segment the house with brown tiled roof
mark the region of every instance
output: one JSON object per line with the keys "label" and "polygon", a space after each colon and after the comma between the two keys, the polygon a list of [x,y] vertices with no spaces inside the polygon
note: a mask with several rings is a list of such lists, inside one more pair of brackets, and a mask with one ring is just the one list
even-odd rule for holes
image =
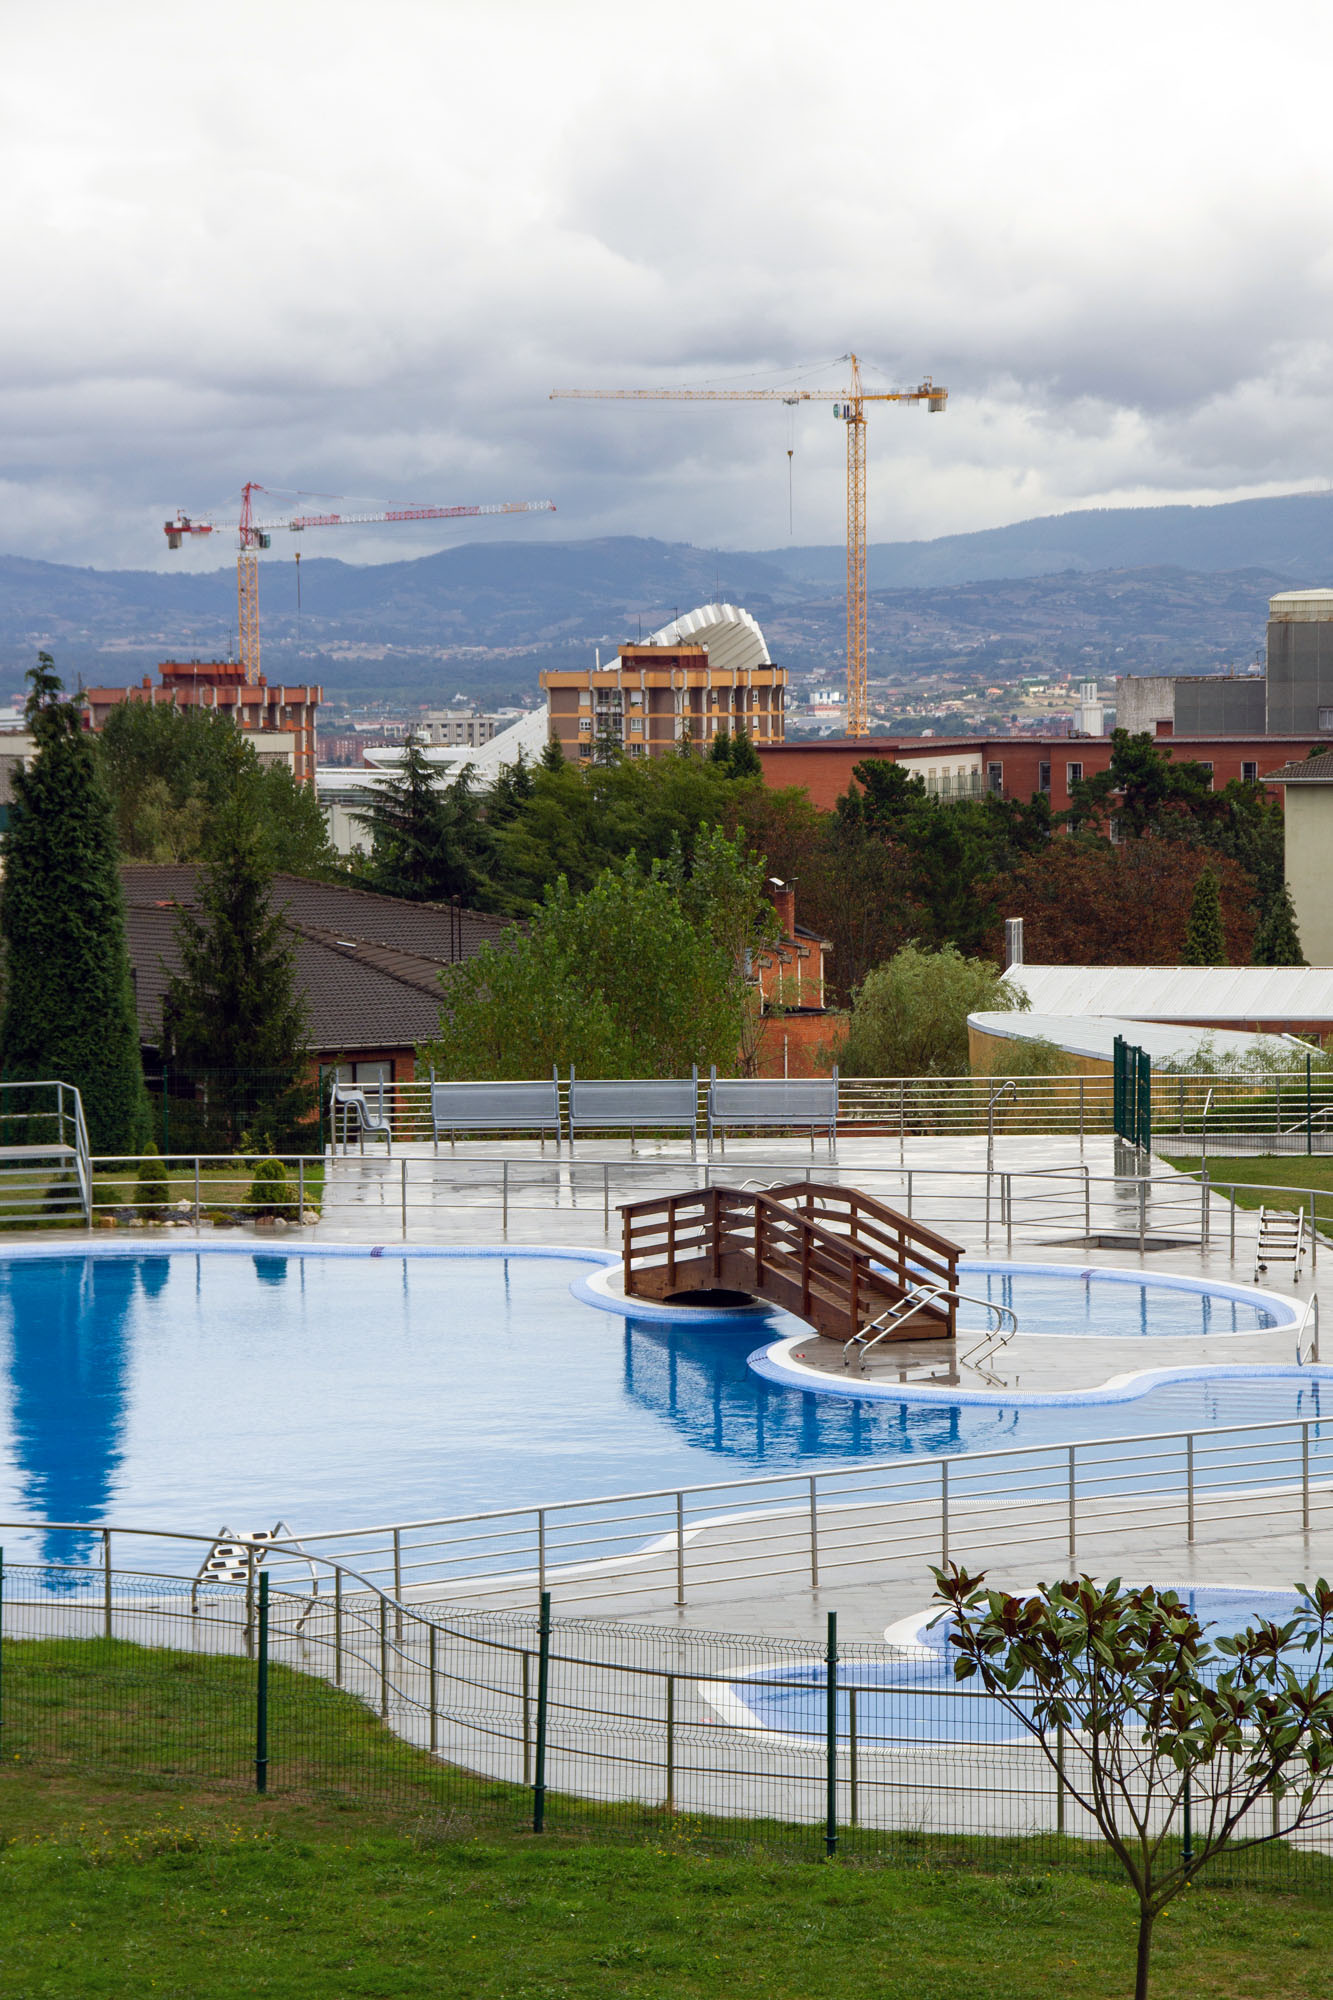
{"label": "house with brown tiled roof", "polygon": [[[310,1048],[322,1067],[346,1065],[358,1079],[383,1075],[387,1082],[412,1079],[416,1045],[439,1030],[441,968],[473,956],[483,943],[500,941],[511,921],[449,904],[411,903],[345,885],[280,874],[274,878],[271,901],[294,940],[296,981],[308,1008]],[[163,1002],[170,978],[181,966],[175,935],[179,909],[196,903],[196,866],[125,863],[121,870],[126,906],[127,938],[143,1047],[150,1052],[160,1050]]]}

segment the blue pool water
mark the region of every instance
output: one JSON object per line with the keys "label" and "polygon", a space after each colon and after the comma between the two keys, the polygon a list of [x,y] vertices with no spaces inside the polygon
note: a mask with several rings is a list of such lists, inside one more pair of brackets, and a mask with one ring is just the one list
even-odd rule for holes
{"label": "blue pool water", "polygon": [[309,1254],[227,1251],[0,1258],[0,1518],[244,1528],[285,1519],[298,1532],[728,1479],[796,1468],[1320,1414],[1333,1389],[1314,1375],[1170,1381],[1129,1403],[1058,1408],[821,1398],[760,1380],[746,1365],[758,1341],[801,1330],[790,1318],[679,1325],[626,1318],[576,1302],[568,1288],[588,1260],[550,1255]]}
{"label": "blue pool water", "polygon": [[[839,1674],[837,1729],[844,1742],[851,1734],[851,1687],[856,1688],[856,1736],[862,1748],[888,1750],[922,1744],[996,1743],[1022,1740],[1027,1733],[994,1699],[954,1681],[947,1636],[949,1620],[942,1621],[919,1632],[917,1644],[928,1649],[927,1655],[890,1662],[845,1663]],[[827,1680],[822,1660],[807,1664],[775,1667],[728,1688],[716,1707],[728,1724],[823,1740],[827,1732]],[[1214,1638],[1237,1633],[1256,1620],[1284,1622],[1296,1616],[1298,1600],[1292,1591],[1263,1591],[1201,1586],[1180,1590],[1180,1596]],[[1308,1663],[1309,1656],[1294,1648],[1293,1664]]]}
{"label": "blue pool water", "polygon": [[[1057,1270],[1016,1266],[996,1267],[965,1260],[959,1266],[960,1290],[1014,1311],[1022,1333],[1122,1337],[1167,1337],[1251,1333],[1277,1324],[1275,1312],[1253,1296],[1229,1297],[1223,1291],[1125,1274],[1070,1268]],[[980,1329],[993,1322],[983,1307],[965,1303],[958,1312],[961,1326]]]}

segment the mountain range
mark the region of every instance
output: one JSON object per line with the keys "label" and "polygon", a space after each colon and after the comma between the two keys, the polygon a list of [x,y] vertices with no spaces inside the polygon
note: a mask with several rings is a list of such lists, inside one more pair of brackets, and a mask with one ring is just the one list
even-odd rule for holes
{"label": "mountain range", "polygon": [[[298,616],[295,567],[275,550],[261,570],[262,662],[270,680],[313,681],[346,698],[447,699],[457,692],[489,703],[531,694],[540,668],[586,661],[593,650],[647,634],[679,612],[715,597],[745,605],[763,624],[774,657],[798,672],[836,668],[842,659],[844,550],[837,546],[721,552],[633,537],[580,541],[477,541],[414,560],[362,566],[305,554]],[[1322,584],[1333,565],[1333,493],[1198,506],[1089,510],[929,541],[876,544],[869,551],[871,677],[910,681],[927,671],[975,669],[996,677],[1072,664],[1091,673],[1201,671],[1248,663],[1262,645],[1267,597],[1286,586]],[[162,658],[227,657],[234,643],[235,581],[231,566],[207,573],[96,570],[0,556],[0,663],[15,690],[39,647],[52,651],[67,680],[120,685],[153,670]]]}

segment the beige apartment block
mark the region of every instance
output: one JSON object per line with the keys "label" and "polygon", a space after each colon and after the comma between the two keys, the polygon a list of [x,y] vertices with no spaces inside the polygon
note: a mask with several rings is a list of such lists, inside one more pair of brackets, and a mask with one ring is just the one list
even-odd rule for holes
{"label": "beige apartment block", "polygon": [[618,748],[631,758],[665,757],[686,741],[704,752],[721,731],[733,735],[743,728],[758,747],[770,747],[784,740],[787,672],[771,663],[760,629],[750,615],[725,604],[695,610],[642,643],[620,646],[615,662],[573,670],[547,670],[539,677],[548,702],[550,735],[570,761],[591,761],[599,749]]}
{"label": "beige apartment block", "polygon": [[1294,908],[1301,945],[1306,959],[1311,966],[1333,966],[1333,750],[1290,763],[1269,775],[1265,782],[1283,785],[1285,793],[1284,834],[1286,879]]}

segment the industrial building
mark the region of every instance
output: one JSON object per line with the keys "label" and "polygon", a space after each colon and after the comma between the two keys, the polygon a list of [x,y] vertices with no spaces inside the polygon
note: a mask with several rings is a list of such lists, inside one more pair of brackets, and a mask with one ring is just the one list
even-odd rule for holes
{"label": "industrial building", "polygon": [[706,605],[674,621],[643,642],[619,646],[615,664],[543,672],[540,677],[549,705],[549,734],[569,761],[592,761],[600,747],[618,749],[631,758],[667,756],[687,741],[704,751],[721,731],[733,735],[743,728],[759,749],[784,741],[786,672],[772,663],[761,629],[749,613],[729,604]]}
{"label": "industrial building", "polygon": [[82,699],[89,727],[100,732],[113,709],[124,702],[141,702],[156,706],[196,707],[225,715],[239,727],[253,743],[261,762],[286,763],[300,782],[314,783],[316,764],[316,722],[323,689],[315,685],[269,685],[263,676],[248,682],[243,665],[230,662],[167,662],[160,663],[161,685],[155,687],[147,675],[141,683],[120,687],[96,687],[83,690]]}

